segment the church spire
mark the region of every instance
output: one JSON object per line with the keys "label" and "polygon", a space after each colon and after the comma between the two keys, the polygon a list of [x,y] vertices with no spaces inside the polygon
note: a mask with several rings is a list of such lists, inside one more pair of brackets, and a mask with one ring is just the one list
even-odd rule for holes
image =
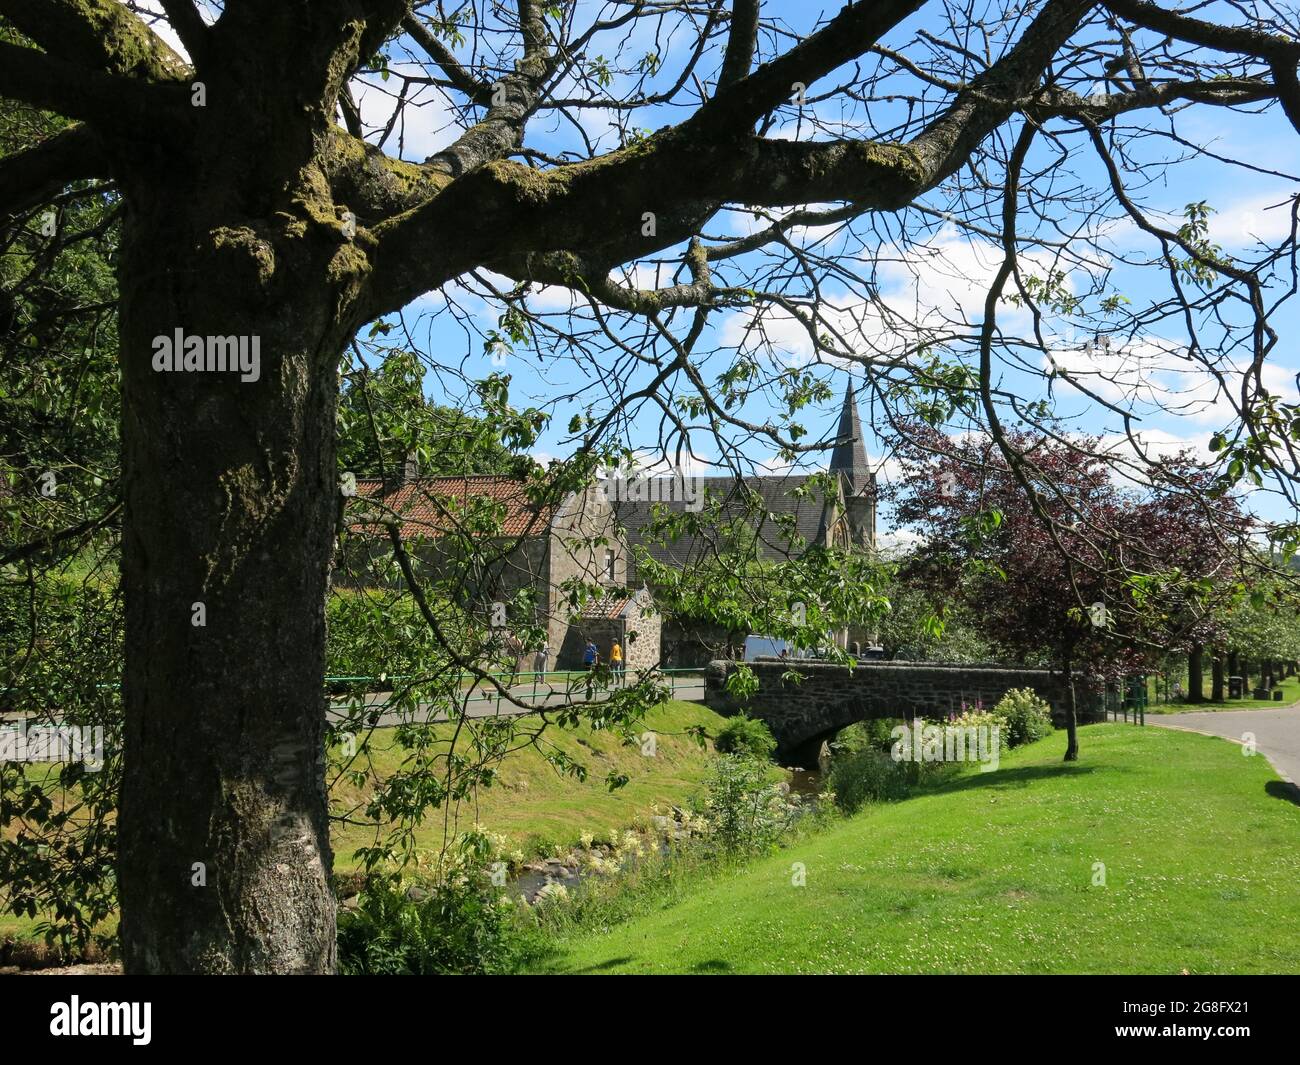
{"label": "church spire", "polygon": [[833,450],[830,462],[830,471],[840,473],[844,479],[846,496],[856,496],[871,488],[872,476],[867,458],[857,404],[856,390],[851,379],[846,389],[836,437],[840,441]]}

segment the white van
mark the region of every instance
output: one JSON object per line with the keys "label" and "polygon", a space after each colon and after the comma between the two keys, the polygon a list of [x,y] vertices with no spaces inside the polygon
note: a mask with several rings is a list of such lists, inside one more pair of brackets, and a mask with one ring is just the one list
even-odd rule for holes
{"label": "white van", "polygon": [[751,635],[746,638],[744,649],[744,661],[751,662],[760,657],[779,657],[781,653],[789,647],[789,642],[783,639],[756,635]]}

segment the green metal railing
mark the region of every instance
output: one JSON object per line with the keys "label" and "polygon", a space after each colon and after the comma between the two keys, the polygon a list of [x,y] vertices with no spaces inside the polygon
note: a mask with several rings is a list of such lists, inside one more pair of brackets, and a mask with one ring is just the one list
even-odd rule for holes
{"label": "green metal railing", "polygon": [[[521,695],[520,689],[529,689],[532,697],[542,694],[563,694],[594,686],[592,674],[577,670],[539,671],[522,669],[515,672],[497,672],[478,677],[464,675],[459,679],[463,690],[468,683],[469,695],[465,702],[488,701],[502,698],[497,686]],[[702,670],[697,667],[648,671],[631,671],[631,679],[626,675],[620,678],[606,671],[600,677],[600,691],[610,691],[623,687],[649,672],[658,677],[666,677],[671,691],[702,686],[704,677]],[[325,682],[328,687],[363,685],[384,686],[371,689],[376,695],[404,682],[421,680],[417,674],[377,676],[360,675],[326,675]],[[553,683],[553,678],[559,679],[560,683]]]}
{"label": "green metal railing", "polygon": [[[495,678],[502,688],[514,695],[535,700],[538,695],[573,695],[587,689],[606,694],[628,685],[627,679],[617,682],[612,674],[606,672],[600,678],[600,686],[588,682],[589,673],[572,670],[535,672],[531,670],[521,670],[515,673],[489,673],[483,678],[461,677],[462,691],[467,691],[465,705],[502,700],[502,696],[495,686],[485,684],[486,678]],[[420,681],[421,675],[405,674],[379,677],[364,675],[328,675],[324,678],[326,687],[344,685],[375,685],[365,690],[364,694],[382,695],[391,693],[394,686],[406,681]],[[703,687],[704,673],[699,667],[640,671],[640,675],[647,673],[667,678],[673,696],[682,689]],[[103,690],[120,690],[120,683],[101,683],[94,687]],[[335,691],[331,693],[335,702],[348,697],[348,692]],[[551,684],[549,678],[562,678],[569,683]],[[384,703],[376,703],[373,708],[382,710]],[[467,690],[463,684],[472,680]],[[630,671],[630,675],[636,676],[639,671]]]}
{"label": "green metal railing", "polygon": [[1102,692],[1103,710],[1103,717],[1110,720],[1130,722],[1137,725],[1145,725],[1145,714],[1148,702],[1148,687],[1146,675],[1131,675],[1123,678],[1118,685],[1106,684]]}

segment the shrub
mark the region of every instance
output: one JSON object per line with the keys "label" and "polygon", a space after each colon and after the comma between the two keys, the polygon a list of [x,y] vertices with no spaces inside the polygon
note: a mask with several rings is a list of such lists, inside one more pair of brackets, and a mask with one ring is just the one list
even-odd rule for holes
{"label": "shrub", "polygon": [[969,728],[998,728],[1001,742],[1006,742],[1006,722],[1002,715],[996,710],[967,710],[960,714],[945,720],[933,721],[926,721],[925,724],[934,724],[942,729],[950,727]]}
{"label": "shrub", "polygon": [[96,771],[79,758],[55,763],[0,760],[0,913],[35,919],[49,957],[89,958],[93,951],[110,949],[116,933],[104,925],[117,908],[115,822],[122,767],[120,675],[124,619],[120,594],[108,573],[85,573],[81,562],[71,564],[69,573],[36,575],[30,585],[16,578],[0,583],[0,717],[26,713],[28,727],[52,726],[102,729],[102,762]]}
{"label": "shrub", "polygon": [[367,874],[355,909],[340,911],[337,939],[340,971],[349,975],[492,974],[512,971],[533,948],[530,935],[503,890],[503,881],[495,876],[508,867],[500,858],[505,838],[476,828],[457,837],[432,863],[433,873],[427,880],[403,882],[397,874]]}
{"label": "shrub", "polygon": [[451,879],[426,887],[405,885],[396,877],[371,877],[354,910],[341,910],[338,925],[339,970],[347,975],[491,974],[511,971],[525,952],[524,938],[513,920],[511,903],[482,876]]}
{"label": "shrub", "polygon": [[798,814],[798,804],[787,800],[785,784],[771,782],[770,766],[765,762],[743,754],[726,754],[716,760],[707,779],[705,794],[696,807],[707,824],[707,838],[711,846],[729,856],[756,853],[773,847],[791,828]]}
{"label": "shrub", "polygon": [[828,784],[838,808],[847,814],[853,814],[869,803],[898,800],[906,797],[909,791],[910,768],[914,764],[895,761],[886,753],[870,748],[834,758],[828,778]]}
{"label": "shrub", "polygon": [[720,728],[713,742],[718,753],[727,754],[747,755],[762,761],[769,760],[775,751],[777,744],[766,722],[742,714],[731,718]]}
{"label": "shrub", "polygon": [[1040,739],[1052,733],[1054,729],[1049,705],[1031,690],[1022,688],[1008,691],[992,711],[1003,720],[1003,741],[1011,748]]}
{"label": "shrub", "polygon": [[327,674],[333,676],[382,676],[430,675],[447,664],[447,655],[422,617],[412,599],[376,589],[360,590],[336,588],[327,601]]}

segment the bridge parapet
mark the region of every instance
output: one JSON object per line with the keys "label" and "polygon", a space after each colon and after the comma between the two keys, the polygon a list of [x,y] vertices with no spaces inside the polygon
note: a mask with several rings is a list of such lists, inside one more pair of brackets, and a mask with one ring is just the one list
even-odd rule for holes
{"label": "bridge parapet", "polygon": [[[837,664],[797,660],[749,662],[760,688],[744,702],[726,690],[727,680],[741,662],[712,661],[706,669],[704,703],[726,716],[742,712],[765,721],[778,742],[777,758],[808,762],[823,739],[854,722],[874,718],[944,717],[961,711],[963,703],[991,708],[1009,689],[1031,688],[1050,704],[1058,726],[1064,723],[1065,691],[1062,675],[1053,671],[996,663],[970,665],[941,663],[882,661],[859,662],[852,670]],[[786,679],[793,672],[802,680]]]}

